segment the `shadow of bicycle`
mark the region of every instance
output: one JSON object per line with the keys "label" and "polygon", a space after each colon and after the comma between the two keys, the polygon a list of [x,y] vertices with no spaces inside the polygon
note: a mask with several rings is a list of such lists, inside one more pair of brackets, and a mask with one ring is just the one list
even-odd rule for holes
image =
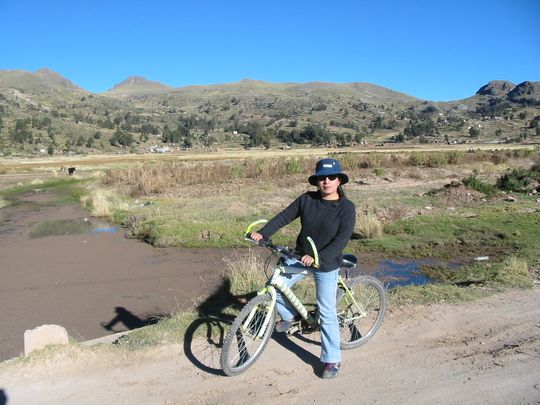
{"label": "shadow of bicycle", "polygon": [[[198,318],[189,325],[184,335],[184,352],[189,361],[201,370],[207,373],[217,375],[223,375],[220,364],[220,356],[223,343],[228,326],[233,322],[236,315],[247,302],[257,294],[254,292],[243,295],[232,295],[231,290],[231,281],[224,278],[214,293],[197,306]],[[301,342],[320,346],[320,331],[307,334],[295,334],[291,336],[284,333],[274,333],[272,338],[280,345],[295,355],[304,362],[312,367],[315,373],[320,363],[319,358],[298,344]]]}
{"label": "shadow of bicycle", "polygon": [[223,279],[221,283],[214,293],[197,306],[198,318],[190,324],[186,331],[184,339],[184,352],[187,358],[198,368],[205,372],[216,375],[223,375],[220,364],[220,355],[227,327],[233,322],[236,313],[245,305],[245,303],[255,296],[255,292],[242,295],[233,295],[231,292],[231,283],[229,279]]}

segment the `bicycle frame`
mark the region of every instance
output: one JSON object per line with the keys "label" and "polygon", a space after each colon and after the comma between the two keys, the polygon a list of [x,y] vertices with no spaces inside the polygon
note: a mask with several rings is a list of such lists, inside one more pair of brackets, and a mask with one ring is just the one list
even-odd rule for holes
{"label": "bicycle frame", "polygon": [[[317,320],[308,311],[301,301],[297,298],[292,289],[288,286],[283,277],[284,274],[308,274],[308,269],[296,268],[279,264],[274,271],[266,286],[258,292],[258,295],[269,293],[272,299],[269,312],[267,311],[262,327],[256,338],[262,338],[270,321],[277,301],[277,294],[276,290],[280,291],[297,311],[303,319],[307,321],[310,326],[316,326]],[[338,275],[338,286],[344,289],[345,293],[344,299],[353,304],[359,310],[359,314],[356,318],[366,317],[366,313],[358,304],[342,277]],[[243,329],[246,329],[257,312],[256,306],[246,319],[244,323]]]}

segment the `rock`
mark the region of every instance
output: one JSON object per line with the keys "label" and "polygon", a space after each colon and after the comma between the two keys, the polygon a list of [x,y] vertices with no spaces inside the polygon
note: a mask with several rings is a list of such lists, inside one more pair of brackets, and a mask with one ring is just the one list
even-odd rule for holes
{"label": "rock", "polygon": [[505,201],[512,202],[514,202],[518,200],[515,197],[509,196],[505,198]]}
{"label": "rock", "polygon": [[42,349],[48,345],[61,345],[69,343],[68,335],[66,329],[58,325],[43,325],[30,330],[26,330],[24,334],[24,353],[27,355],[36,350]]}

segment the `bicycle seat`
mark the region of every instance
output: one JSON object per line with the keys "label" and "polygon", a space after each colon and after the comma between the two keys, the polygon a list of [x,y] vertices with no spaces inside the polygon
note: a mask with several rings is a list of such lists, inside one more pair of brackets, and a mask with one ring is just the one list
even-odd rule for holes
{"label": "bicycle seat", "polygon": [[341,266],[341,267],[348,268],[352,268],[356,267],[357,263],[357,257],[351,254],[345,254],[342,259]]}

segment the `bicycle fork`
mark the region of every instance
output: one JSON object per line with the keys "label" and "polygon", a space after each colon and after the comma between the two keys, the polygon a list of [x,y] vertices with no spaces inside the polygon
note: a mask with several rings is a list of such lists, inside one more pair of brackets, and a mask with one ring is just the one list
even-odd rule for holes
{"label": "bicycle fork", "polygon": [[355,298],[353,293],[346,284],[342,277],[338,275],[338,284],[345,292],[344,298],[343,298],[346,302],[347,304],[352,306],[358,310],[358,316],[354,319],[361,318],[368,316],[364,308],[360,305],[358,303]]}
{"label": "bicycle fork", "polygon": [[[282,277],[284,270],[282,266],[276,268],[268,286],[258,292],[258,296],[268,292],[271,296],[271,302],[269,307],[266,312],[262,327],[259,331],[257,338],[261,338],[264,334],[269,323],[277,301],[277,295],[276,288],[280,291],[299,313],[310,325],[314,325],[316,322],[312,315],[307,310],[300,300],[298,299]],[[243,325],[243,329],[247,329],[259,309],[260,308],[254,307],[246,319]],[[300,270],[303,272],[307,270]]]}

